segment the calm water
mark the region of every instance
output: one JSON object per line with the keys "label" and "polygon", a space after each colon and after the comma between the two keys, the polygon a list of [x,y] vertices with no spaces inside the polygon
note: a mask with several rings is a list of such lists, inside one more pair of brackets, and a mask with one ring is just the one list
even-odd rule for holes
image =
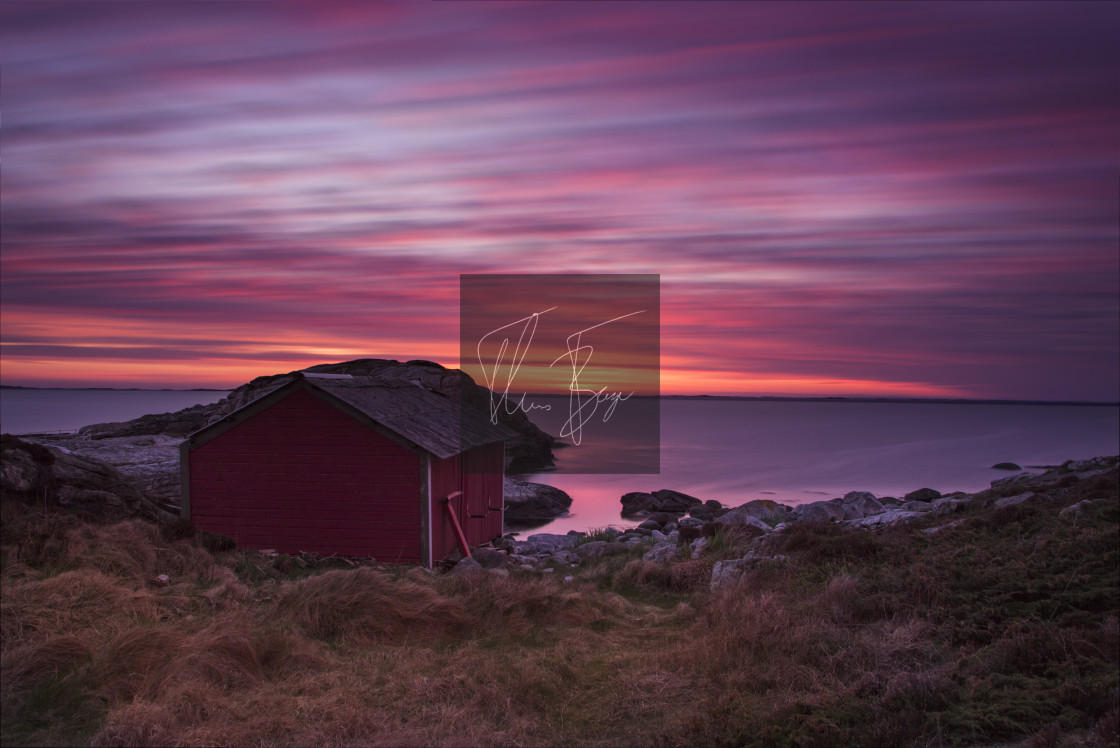
{"label": "calm water", "polygon": [[[537,531],[557,532],[634,524],[619,519],[622,493],[668,488],[731,505],[765,497],[793,505],[841,496],[851,490],[868,490],[878,496],[898,496],[925,486],[944,492],[981,490],[1006,472],[990,469],[994,463],[1009,461],[1025,467],[1120,453],[1120,407],[1110,406],[1015,405],[664,400],[661,404],[661,471],[659,475],[588,475],[544,473],[528,479],[558,486],[574,498],[570,516],[553,521]],[[584,463],[583,446],[557,450],[557,468]],[[565,414],[533,412],[533,419],[553,434]]]}
{"label": "calm water", "polygon": [[198,404],[214,403],[227,395],[229,391],[127,390],[34,390],[0,389],[0,432],[16,434],[72,430],[95,423],[125,421],[145,415],[177,411]]}

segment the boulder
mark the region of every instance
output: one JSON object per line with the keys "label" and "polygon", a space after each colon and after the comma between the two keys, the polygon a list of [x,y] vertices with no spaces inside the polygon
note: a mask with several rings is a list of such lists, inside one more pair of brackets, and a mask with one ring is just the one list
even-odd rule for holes
{"label": "boulder", "polygon": [[879,514],[886,510],[885,508],[872,494],[865,492],[859,492],[856,496],[851,499],[847,498],[853,494],[848,494],[842,503],[842,508],[845,519],[858,519]]}
{"label": "boulder", "polygon": [[941,493],[931,488],[921,488],[906,494],[903,501],[921,501],[930,502],[942,497]]}
{"label": "boulder", "polygon": [[792,508],[769,499],[765,500],[752,500],[738,507],[728,510],[724,516],[737,512],[746,513],[771,525],[790,519]]}
{"label": "boulder", "polygon": [[575,554],[583,560],[598,558],[604,556],[614,555],[627,551],[627,546],[621,542],[591,541],[575,548]]}
{"label": "boulder", "polygon": [[504,519],[506,525],[524,527],[542,524],[568,513],[573,500],[567,493],[550,485],[523,481],[506,476],[504,482],[505,504],[506,508]]}
{"label": "boulder", "polygon": [[709,500],[700,505],[696,505],[691,507],[688,513],[691,517],[699,520],[703,522],[708,522],[713,520],[730,510],[724,507],[720,502],[713,500]]}
{"label": "boulder", "polygon": [[845,519],[844,507],[839,502],[825,501],[819,501],[799,506],[795,510],[798,521],[814,523],[825,523],[835,521],[841,521]]}
{"label": "boulder", "polygon": [[524,541],[514,542],[514,548],[517,553],[522,555],[533,554],[550,554],[560,550],[575,548],[578,536],[543,533],[531,535]]}
{"label": "boulder", "polygon": [[915,522],[929,518],[928,512],[920,512],[906,511],[899,509],[892,509],[882,513],[863,518],[846,521],[845,525],[855,528],[865,528],[895,525],[893,524]]}
{"label": "boulder", "polygon": [[714,590],[719,588],[737,583],[740,579],[747,567],[748,563],[747,559],[732,560],[720,561],[715,563],[712,570],[711,589]]}
{"label": "boulder", "polygon": [[932,516],[938,517],[961,510],[961,509],[972,501],[973,497],[968,495],[956,497],[943,497],[931,502],[932,510]]}
{"label": "boulder", "polygon": [[714,524],[730,527],[752,527],[764,532],[771,532],[771,526],[761,519],[753,515],[749,506],[745,505],[730,510],[713,520]]}
{"label": "boulder", "polygon": [[643,555],[643,560],[663,563],[668,561],[677,556],[680,550],[677,544],[669,542],[662,542],[656,544],[648,551]]}
{"label": "boulder", "polygon": [[472,556],[484,569],[491,569],[501,567],[507,562],[508,556],[503,552],[490,548],[484,548],[480,547],[471,549]]}
{"label": "boulder", "polygon": [[1032,491],[1028,491],[1015,495],[996,499],[992,504],[993,508],[1001,509],[1019,505],[1034,500],[1048,498],[1044,495],[1038,494]]}
{"label": "boulder", "polygon": [[845,503],[850,503],[862,500],[875,500],[874,494],[864,491],[852,491],[845,494],[842,500]]}
{"label": "boulder", "polygon": [[675,491],[667,489],[662,489],[651,493],[639,492],[627,493],[621,497],[622,509],[622,516],[639,516],[660,513],[668,513],[677,515],[687,513],[691,507],[702,504],[700,499]]}
{"label": "boulder", "polygon": [[698,559],[709,544],[709,538],[705,537],[701,537],[693,541],[690,545],[690,555],[692,559]]}
{"label": "boulder", "polygon": [[907,501],[900,506],[898,510],[913,512],[927,512],[932,511],[933,507],[929,502],[919,501]]}
{"label": "boulder", "polygon": [[450,573],[456,576],[477,576],[485,573],[485,569],[478,561],[470,557],[459,560],[452,568]]}

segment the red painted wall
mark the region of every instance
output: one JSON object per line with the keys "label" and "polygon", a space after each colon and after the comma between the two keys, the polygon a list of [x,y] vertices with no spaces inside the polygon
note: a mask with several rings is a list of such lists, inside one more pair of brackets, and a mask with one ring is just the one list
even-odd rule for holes
{"label": "red painted wall", "polygon": [[[491,540],[502,533],[502,512],[487,509],[502,506],[503,493],[504,449],[501,443],[481,446],[444,460],[431,457],[432,493],[431,515],[433,519],[433,559],[440,560],[458,548],[453,530],[443,507],[442,499],[456,491],[463,491],[463,496],[451,502],[470,545],[474,546]],[[484,515],[484,519],[476,519],[469,515]]]}
{"label": "red painted wall", "polygon": [[318,553],[373,557],[386,562],[419,563],[421,559],[421,457],[307,392],[299,389],[281,401],[191,451],[189,458],[190,518],[197,529],[224,534],[249,548],[274,548],[283,552],[313,551]]}

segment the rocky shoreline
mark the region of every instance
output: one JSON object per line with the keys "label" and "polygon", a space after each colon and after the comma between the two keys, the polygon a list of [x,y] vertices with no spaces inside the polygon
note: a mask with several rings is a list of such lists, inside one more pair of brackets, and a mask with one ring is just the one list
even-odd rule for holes
{"label": "rocky shoreline", "polygon": [[[757,547],[741,558],[717,561],[712,570],[712,589],[736,581],[745,570],[760,563],[781,563],[786,559],[764,553],[767,537],[786,533],[799,524],[832,524],[851,531],[872,531],[901,524],[917,526],[920,532],[929,536],[959,524],[971,513],[988,511],[996,513],[1030,503],[1054,504],[1077,494],[1099,476],[1107,476],[1114,486],[1120,467],[1120,456],[1067,461],[1042,473],[1021,473],[995,479],[988,489],[974,493],[955,492],[945,495],[930,488],[920,488],[901,497],[877,497],[866,491],[850,491],[844,497],[790,507],[771,500],[755,500],[732,508],[667,489],[648,494],[628,493],[621,498],[623,517],[646,516],[639,526],[620,531],[610,527],[593,535],[578,530],[563,534],[537,533],[522,539],[511,533],[491,548],[474,549],[475,559],[459,560],[453,571],[470,574],[487,569],[501,574],[506,565],[549,573],[574,568],[599,557],[632,552],[637,546],[645,549],[640,558],[660,564],[675,560],[700,558],[717,534],[734,534],[740,539],[753,539]],[[1067,504],[1058,511],[1059,518],[1075,521],[1081,511],[1096,502],[1117,499],[1111,498],[1088,498]]]}

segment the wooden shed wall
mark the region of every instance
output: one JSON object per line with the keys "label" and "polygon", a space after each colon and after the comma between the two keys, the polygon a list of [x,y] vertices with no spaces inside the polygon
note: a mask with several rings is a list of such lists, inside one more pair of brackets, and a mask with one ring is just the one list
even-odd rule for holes
{"label": "wooden shed wall", "polygon": [[[503,512],[488,509],[503,506],[504,447],[500,442],[481,446],[446,459],[431,458],[432,503],[431,504],[433,561],[444,558],[458,547],[454,532],[444,510],[442,499],[459,490],[464,494],[451,503],[458,516],[468,543],[473,546],[488,542],[503,532]],[[477,519],[470,516],[484,514],[485,518]]]}
{"label": "wooden shed wall", "polygon": [[307,391],[298,389],[284,399],[192,450],[189,456],[189,480],[191,520],[198,529],[227,535],[246,547],[373,557],[386,562],[421,563],[422,458]]}

